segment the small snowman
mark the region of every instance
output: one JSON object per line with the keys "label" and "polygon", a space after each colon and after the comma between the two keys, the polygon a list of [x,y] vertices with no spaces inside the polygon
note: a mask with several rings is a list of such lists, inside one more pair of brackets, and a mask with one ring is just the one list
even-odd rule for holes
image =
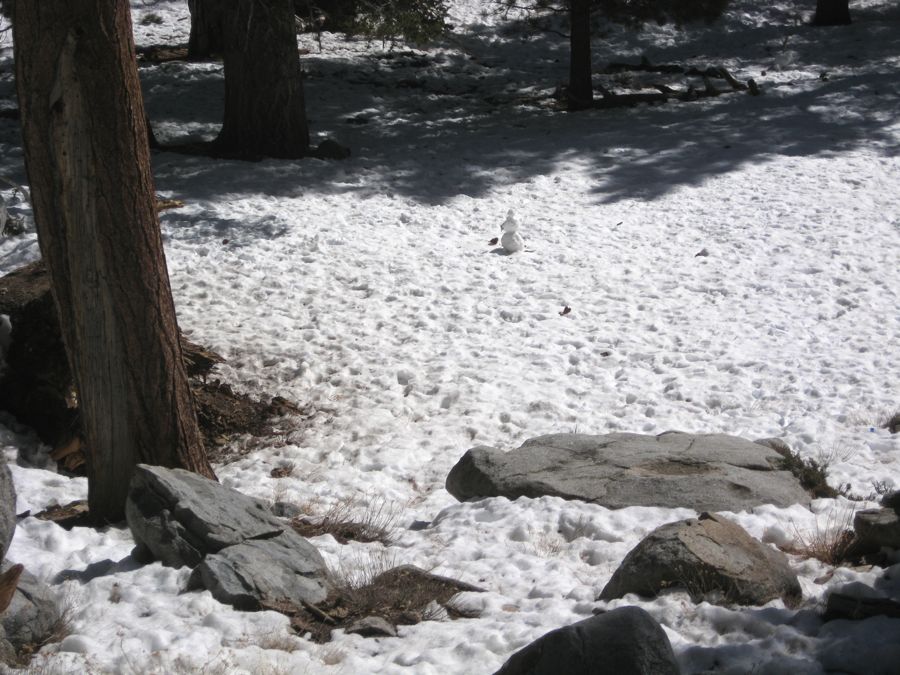
{"label": "small snowman", "polygon": [[501,226],[503,233],[500,242],[505,251],[510,254],[524,250],[524,240],[518,232],[518,224],[515,218],[513,211],[509,209],[506,219]]}

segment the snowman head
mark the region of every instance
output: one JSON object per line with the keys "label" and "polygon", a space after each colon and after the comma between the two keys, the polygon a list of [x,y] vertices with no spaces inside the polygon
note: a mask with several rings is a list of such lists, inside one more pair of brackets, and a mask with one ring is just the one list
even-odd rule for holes
{"label": "snowman head", "polygon": [[510,209],[507,214],[506,220],[504,222],[501,226],[502,231],[507,233],[511,233],[516,232],[518,228],[518,224],[515,219],[514,215],[513,210]]}

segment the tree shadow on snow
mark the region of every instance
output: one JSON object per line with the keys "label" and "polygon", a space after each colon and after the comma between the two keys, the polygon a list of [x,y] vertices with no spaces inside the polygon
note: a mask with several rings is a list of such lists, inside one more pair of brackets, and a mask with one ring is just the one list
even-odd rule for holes
{"label": "tree shadow on snow", "polygon": [[[567,75],[567,48],[560,36],[535,32],[523,23],[506,29],[500,41],[487,29],[454,38],[452,49],[427,57],[411,52],[372,54],[348,61],[305,56],[307,107],[315,142],[328,136],[351,148],[354,156],[341,162],[320,160],[244,162],[158,154],[155,163],[159,188],[212,200],[229,193],[298,196],[310,193],[370,195],[387,194],[436,205],[463,194],[473,197],[552,173],[572,162],[584,167],[598,203],[660,198],[676,188],[698,184],[748,165],[788,157],[826,156],[864,146],[892,156],[900,144],[894,127],[900,119],[900,95],[889,60],[900,53],[900,37],[894,29],[900,10],[892,6],[855,11],[853,26],[824,29],[775,23],[733,32],[733,39],[723,40],[720,26],[692,30],[677,44],[659,49],[650,37],[620,31],[595,42],[595,67],[612,60],[639,61],[637,56],[623,59],[622,54],[647,52],[653,61],[703,66],[727,63],[738,79],[756,78],[766,92],[760,97],[734,92],[702,101],[568,114],[548,106],[548,92]],[[164,86],[173,73],[142,69],[150,117],[163,129],[216,134],[222,95],[221,70],[210,66],[203,71],[185,70],[177,97]],[[796,81],[767,86],[767,77],[757,72],[742,72],[739,64],[776,62],[786,49],[799,70]]]}

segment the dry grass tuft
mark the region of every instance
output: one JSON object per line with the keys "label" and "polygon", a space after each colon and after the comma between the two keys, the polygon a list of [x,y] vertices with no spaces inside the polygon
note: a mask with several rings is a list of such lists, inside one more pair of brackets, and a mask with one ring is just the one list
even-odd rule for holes
{"label": "dry grass tuft", "polygon": [[852,412],[847,415],[847,421],[853,425],[888,429],[890,433],[900,433],[900,410],[896,410],[887,408],[884,408],[878,412],[864,411],[858,411]]}
{"label": "dry grass tuft", "polygon": [[785,552],[807,558],[814,558],[832,566],[838,566],[849,561],[851,552],[855,539],[853,528],[853,521],[855,514],[855,509],[848,507],[836,507],[829,510],[822,524],[817,516],[814,530],[807,532],[801,532],[794,524],[795,539],[794,544],[784,547]]}
{"label": "dry grass tuft", "polygon": [[277,479],[291,476],[294,472],[295,466],[293,462],[287,462],[272,469],[269,476]]}
{"label": "dry grass tuft", "polygon": [[350,540],[365,543],[379,542],[386,546],[390,545],[394,540],[396,531],[396,521],[400,511],[396,505],[383,499],[376,498],[366,503],[355,497],[348,497],[335,503],[323,511],[312,505],[308,504],[302,509],[306,514],[297,516],[291,520],[291,525],[298,534],[305,537],[312,537],[329,534],[342,544],[346,544]]}
{"label": "dry grass tuft", "polygon": [[[73,624],[75,612],[75,605],[73,600],[67,596],[56,602],[56,616],[46,632],[36,642],[24,645],[17,650],[17,666],[22,667],[30,666],[34,657],[44,646],[60,642],[73,633]],[[35,666],[41,669],[40,663]]]}
{"label": "dry grass tuft", "polygon": [[833,498],[839,496],[841,492],[830,486],[827,481],[828,471],[828,464],[825,458],[821,460],[809,458],[804,458],[794,451],[790,451],[782,456],[779,468],[789,471],[798,479],[802,487],[810,493],[814,498]]}
{"label": "dry grass tuft", "polygon": [[422,621],[463,618],[473,616],[453,604],[452,599],[461,592],[482,590],[463,582],[450,578],[434,575],[413,566],[407,565],[386,569],[388,556],[371,557],[361,564],[340,572],[332,572],[330,593],[327,599],[318,605],[306,603],[301,607],[283,605],[266,607],[286,614],[291,617],[291,625],[298,633],[309,634],[314,641],[322,643],[329,641],[335,628],[346,628],[366,617],[380,617],[393,626],[414,624]]}

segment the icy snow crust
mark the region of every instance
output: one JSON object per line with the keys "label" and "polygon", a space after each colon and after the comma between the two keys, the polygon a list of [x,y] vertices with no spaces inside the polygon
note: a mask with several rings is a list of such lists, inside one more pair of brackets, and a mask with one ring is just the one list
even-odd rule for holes
{"label": "icy snow crust", "polygon": [[[307,106],[316,142],[330,136],[354,149],[349,161],[227,162],[162,153],[154,156],[158,191],[187,204],[161,216],[170,273],[182,329],[229,358],[222,376],[247,392],[278,394],[314,407],[314,419],[217,472],[224,483],[257,497],[327,504],[351,496],[398,510],[396,543],[339,545],[328,535],[313,540],[333,567],[351,575],[362,569],[409,562],[489,589],[459,598],[482,617],[401,627],[399,638],[369,639],[338,633],[328,646],[290,635],[287,619],[273,612],[238,613],[202,593],[182,593],[189,571],[132,564],[128,530],[63,529],[30,517],[21,521],[8,557],[56,586],[72,608],[73,634],[40,656],[52,672],[491,673],[514,651],[547,631],[591,615],[597,595],[629,549],[657,525],[694,515],[692,511],[635,507],[616,511],[555,498],[456,502],[442,489],[445,475],[467,448],[482,443],[510,449],[542,433],[677,430],[782,438],[805,456],[830,460],[832,481],[867,496],[874,480],[895,487],[900,479],[900,441],[875,425],[881,413],[896,410],[900,319],[900,255],[898,7],[887,0],[853,2],[854,25],[836,29],[809,29],[791,4],[736,0],[723,23],[686,29],[653,26],[640,36],[609,27],[595,41],[594,64],[636,59],[729,67],[738,78],[756,77],[765,96],[730,95],[695,103],[566,115],[537,100],[566,78],[566,43],[557,34],[530,32],[520,16],[496,14],[494,5],[462,0],[452,6],[453,37],[442,44],[416,51],[332,35],[304,36]],[[607,605],[639,604],[664,624],[685,672],[771,673],[886,672],[895,664],[898,619],[822,625],[815,613],[829,589],[854,580],[871,584],[884,570],[829,570],[816,561],[793,558],[807,601],[798,611],[694,605],[679,591],[649,601],[631,597]],[[174,63],[141,69],[149,112],[160,140],[213,137],[221,115],[222,65]],[[0,445],[13,465],[21,513],[86,496],[86,484],[39,468],[47,450],[13,427],[0,427]],[[758,538],[782,545],[845,521],[866,504],[839,499],[728,515]],[[188,31],[186,2],[133,2],[138,44],[185,43]],[[0,122],[1,175],[24,184],[21,146],[14,122]],[[509,208],[514,209],[529,250],[506,257],[488,245]],[[39,256],[34,236],[0,239],[0,274]],[[12,98],[11,51],[5,43],[2,92]],[[273,480],[270,470],[291,462],[293,475]],[[163,23],[140,25],[149,12]]]}

